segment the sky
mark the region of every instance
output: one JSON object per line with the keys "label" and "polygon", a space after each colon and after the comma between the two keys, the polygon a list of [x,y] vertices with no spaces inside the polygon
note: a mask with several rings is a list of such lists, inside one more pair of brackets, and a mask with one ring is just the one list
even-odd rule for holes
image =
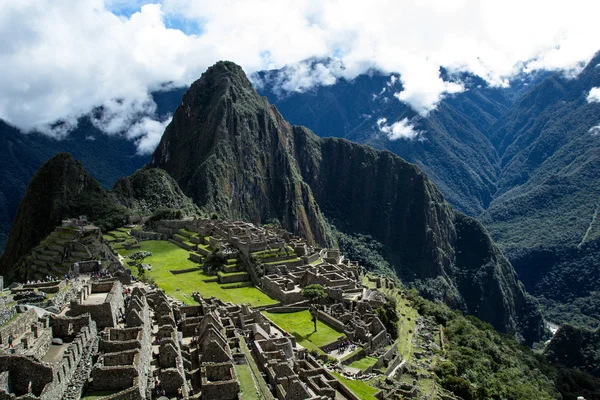
{"label": "sky", "polygon": [[[214,63],[224,59],[239,63],[248,74],[260,70],[288,67],[279,84],[282,92],[309,90],[316,85],[331,85],[341,77],[350,79],[372,68],[398,73],[402,84],[393,96],[425,117],[443,98],[465,90],[459,83],[444,82],[439,75],[440,65],[453,72],[464,71],[478,75],[492,85],[503,86],[516,74],[544,69],[564,72],[573,78],[600,48],[600,37],[597,33],[597,17],[600,13],[600,2],[575,0],[565,1],[509,0],[500,1],[440,0],[359,1],[273,0],[164,0],[153,3],[141,0],[1,0],[0,12],[0,118],[26,132],[38,131],[59,138],[65,137],[77,124],[77,119],[104,105],[105,112],[93,122],[108,135],[123,135],[135,141],[141,154],[152,152],[169,120],[158,120],[150,93],[166,82],[176,85],[189,85]],[[414,138],[418,135],[407,121],[379,121],[378,126],[398,137]],[[329,59],[313,68],[303,61],[310,58]]]}

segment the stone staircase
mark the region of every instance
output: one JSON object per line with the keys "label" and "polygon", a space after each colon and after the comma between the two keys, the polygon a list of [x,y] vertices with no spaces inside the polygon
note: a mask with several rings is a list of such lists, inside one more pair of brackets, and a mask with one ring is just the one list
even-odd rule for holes
{"label": "stone staircase", "polygon": [[183,229],[179,229],[178,233],[174,233],[169,241],[188,251],[193,252],[198,249],[197,243],[194,243],[191,239],[195,237],[197,239],[198,235],[190,231]]}

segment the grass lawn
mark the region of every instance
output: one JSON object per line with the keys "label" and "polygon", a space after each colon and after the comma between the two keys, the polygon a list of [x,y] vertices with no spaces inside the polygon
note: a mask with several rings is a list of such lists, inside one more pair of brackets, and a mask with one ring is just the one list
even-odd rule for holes
{"label": "grass lawn", "polygon": [[[166,291],[166,293],[176,299],[189,304],[194,302],[190,294],[195,291],[206,297],[214,296],[223,300],[237,304],[248,303],[254,306],[274,304],[279,303],[254,287],[247,287],[231,289],[224,289],[216,282],[207,283],[202,280],[212,278],[201,271],[197,271],[174,275],[168,271],[195,268],[199,265],[188,259],[189,252],[168,241],[143,241],[139,243],[141,248],[128,250],[118,249],[119,253],[124,257],[136,251],[150,251],[153,255],[144,261],[152,266],[152,270],[147,273],[155,279],[158,286]],[[131,267],[133,274],[137,276],[137,271],[136,267]]]}
{"label": "grass lawn", "polygon": [[284,264],[290,262],[296,262],[300,260],[300,258],[296,257],[295,258],[291,258],[278,261],[263,263],[266,265],[271,265]]}
{"label": "grass lawn", "polygon": [[317,259],[308,265],[315,266],[323,262],[324,261],[320,258]]}
{"label": "grass lawn", "polygon": [[114,394],[119,392],[117,391],[95,391],[91,392],[87,392],[83,397],[82,395],[81,400],[94,400],[103,398],[107,396],[113,395]]}
{"label": "grass lawn", "polygon": [[239,365],[235,365],[234,367],[240,386],[242,398],[254,399],[259,397],[250,368],[247,364],[243,364]]}
{"label": "grass lawn", "polygon": [[334,372],[331,372],[336,378],[362,400],[374,400],[377,398],[374,396],[379,390],[376,388],[371,386],[368,382],[357,380],[353,380],[347,379],[338,373]]}
{"label": "grass lawn", "polygon": [[355,361],[349,364],[349,366],[353,368],[357,368],[363,371],[377,362],[377,357],[367,356],[363,358]]}
{"label": "grass lawn", "polygon": [[271,313],[265,312],[264,315],[280,327],[294,336],[299,344],[310,350],[316,350],[320,347],[336,341],[341,336],[346,336],[341,332],[320,321],[317,321],[317,332],[313,332],[314,328],[310,311],[306,310],[304,311],[289,313]]}

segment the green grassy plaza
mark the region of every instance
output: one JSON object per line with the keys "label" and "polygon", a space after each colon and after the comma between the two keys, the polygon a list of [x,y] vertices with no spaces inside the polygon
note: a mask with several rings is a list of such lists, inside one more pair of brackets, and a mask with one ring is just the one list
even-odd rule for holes
{"label": "green grassy plaza", "polygon": [[[208,283],[203,280],[215,277],[207,275],[201,271],[196,271],[179,274],[173,274],[168,270],[185,270],[199,267],[199,265],[188,259],[189,252],[168,241],[141,241],[139,249],[128,250],[121,248],[115,249],[124,257],[136,251],[148,251],[153,254],[144,261],[152,266],[152,270],[146,273],[155,279],[156,284],[170,296],[185,303],[190,304],[194,302],[190,294],[195,291],[206,297],[215,297],[225,301],[240,304],[247,303],[253,306],[261,306],[279,303],[254,287],[248,287],[225,289],[219,283],[213,282]],[[134,276],[138,276],[136,267],[130,267]]]}
{"label": "green grassy plaza", "polygon": [[321,353],[319,348],[334,342],[341,336],[346,336],[341,332],[320,321],[317,321],[317,332],[314,332],[314,327],[309,310],[304,311],[289,313],[271,313],[265,312],[264,315],[280,327],[294,336],[299,344],[309,350],[316,350]]}
{"label": "green grassy plaza", "polygon": [[366,356],[349,364],[349,366],[353,368],[357,368],[363,371],[372,366],[376,363],[378,359],[375,357],[370,356]]}
{"label": "green grassy plaza", "polygon": [[366,382],[364,381],[347,379],[343,377],[343,376],[336,372],[331,372],[339,381],[349,389],[362,400],[374,400],[376,399],[375,395],[379,390],[369,384],[371,382]]}
{"label": "green grassy plaza", "polygon": [[250,399],[259,398],[259,394],[256,388],[250,367],[246,364],[239,365],[235,365],[235,370],[240,386],[241,393],[242,397]]}

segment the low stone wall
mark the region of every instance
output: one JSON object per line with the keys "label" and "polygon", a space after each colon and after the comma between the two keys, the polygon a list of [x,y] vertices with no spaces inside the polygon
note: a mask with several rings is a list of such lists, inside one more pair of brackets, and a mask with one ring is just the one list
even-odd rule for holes
{"label": "low stone wall", "polygon": [[304,259],[305,264],[310,264],[314,262],[320,258],[320,254],[317,252],[318,253],[314,253],[308,256],[305,256]]}
{"label": "low stone wall", "polygon": [[8,337],[11,335],[14,337],[20,336],[31,329],[31,325],[35,323],[38,318],[36,313],[33,309],[29,309],[24,313],[18,314],[16,318],[7,325],[0,328],[0,344],[7,344]]}
{"label": "low stone wall", "polygon": [[327,324],[340,331],[344,332],[344,324],[340,321],[326,313],[320,310],[317,310],[317,315],[318,319]]}
{"label": "low stone wall", "polygon": [[189,258],[192,261],[200,264],[203,263],[203,257],[198,254],[194,253],[190,253]]}
{"label": "low stone wall", "polygon": [[138,377],[138,371],[136,367],[132,365],[112,366],[103,366],[97,365],[92,371],[92,375],[94,388],[100,388],[103,390],[121,390],[131,388],[134,384],[134,379]]}
{"label": "low stone wall", "polygon": [[168,240],[170,237],[170,233],[148,232],[147,231],[131,230],[130,234],[134,237],[139,241],[150,240]]}
{"label": "low stone wall", "polygon": [[363,358],[367,356],[365,350],[361,348],[359,351],[356,351],[343,358],[342,357],[341,363],[345,365],[351,364],[351,363],[355,361]]}
{"label": "low stone wall", "polygon": [[388,335],[386,331],[385,330],[380,332],[370,340],[370,352],[374,351],[379,348],[386,345],[388,342]]}
{"label": "low stone wall", "polygon": [[247,281],[249,278],[248,273],[244,272],[245,273],[237,273],[234,275],[219,275],[219,282],[223,284],[228,283],[233,283]]}
{"label": "low stone wall", "polygon": [[309,307],[308,306],[304,306],[288,307],[282,306],[284,307],[272,307],[267,309],[268,312],[273,313],[290,313],[304,311],[309,309]]}
{"label": "low stone wall", "polygon": [[142,395],[137,387],[132,387],[111,395],[101,398],[101,400],[145,400],[145,396]]}
{"label": "low stone wall", "polygon": [[168,241],[188,251],[193,252],[191,251],[196,251],[198,250],[196,245],[190,245],[186,243],[182,242],[172,239],[168,239]]}
{"label": "low stone wall", "polygon": [[14,306],[4,306],[0,307],[0,326],[2,326],[10,320],[16,315],[16,307]]}
{"label": "low stone wall", "polygon": [[385,375],[388,376],[402,361],[403,360],[400,354],[398,354],[388,365],[388,366],[385,371]]}
{"label": "low stone wall", "polygon": [[168,271],[174,275],[175,275],[187,273],[200,271],[202,269],[199,267],[194,267],[196,268],[191,268],[180,270],[170,270]]}

